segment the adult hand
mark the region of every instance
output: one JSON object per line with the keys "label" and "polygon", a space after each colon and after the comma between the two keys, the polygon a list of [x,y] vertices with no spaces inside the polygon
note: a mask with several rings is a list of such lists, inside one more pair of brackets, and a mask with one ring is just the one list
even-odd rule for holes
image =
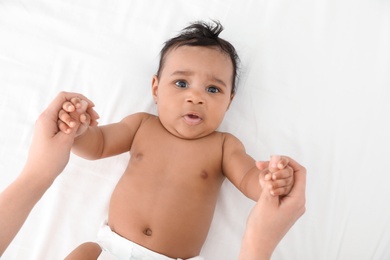
{"label": "adult hand", "polygon": [[[264,189],[259,199],[249,215],[240,254],[240,259],[250,260],[251,259],[269,259],[277,245],[300,216],[304,215],[305,209],[306,169],[290,158],[288,158],[289,162],[289,166],[293,168],[295,182],[291,192],[285,196],[273,196],[269,191],[269,180],[265,180],[260,174],[260,183]],[[258,164],[259,169],[265,167],[267,164]]]}
{"label": "adult hand", "polygon": [[30,148],[26,167],[40,173],[39,178],[47,177],[52,180],[53,180],[62,172],[69,160],[70,152],[74,139],[75,135],[80,124],[77,122],[66,134],[58,129],[58,120],[59,112],[62,108],[63,104],[76,96],[80,99],[86,101],[88,104],[87,112],[89,115],[91,121],[91,125],[97,125],[98,114],[93,109],[94,104],[84,96],[78,93],[60,92],[57,96],[39,117],[35,124],[34,136]]}
{"label": "adult hand", "polygon": [[59,130],[57,125],[59,113],[64,102],[77,95],[88,103],[88,107],[87,111],[91,118],[92,124],[96,124],[97,114],[93,109],[93,103],[81,94],[61,92],[40,116],[36,122],[35,129],[26,164],[22,172],[15,181],[10,184],[7,188],[0,193],[0,228],[1,232],[0,239],[0,256],[1,256],[20,229],[31,210],[50,186],[58,175],[62,172],[69,160],[70,151],[78,125],[74,125],[69,133],[65,133]]}

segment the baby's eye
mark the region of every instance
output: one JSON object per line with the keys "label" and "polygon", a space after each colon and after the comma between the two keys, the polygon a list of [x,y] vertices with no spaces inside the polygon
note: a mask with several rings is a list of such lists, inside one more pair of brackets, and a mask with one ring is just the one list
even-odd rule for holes
{"label": "baby's eye", "polygon": [[207,88],[207,92],[212,93],[218,93],[221,91],[216,87],[212,86]]}
{"label": "baby's eye", "polygon": [[188,86],[188,84],[184,81],[180,80],[176,82],[175,85],[180,88],[187,88]]}

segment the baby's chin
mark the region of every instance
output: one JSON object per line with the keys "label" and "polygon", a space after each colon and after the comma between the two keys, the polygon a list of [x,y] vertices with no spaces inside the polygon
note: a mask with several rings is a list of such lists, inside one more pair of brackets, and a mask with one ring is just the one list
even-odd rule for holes
{"label": "baby's chin", "polygon": [[202,119],[198,119],[194,118],[190,119],[190,123],[187,122],[185,118],[180,120],[173,121],[169,120],[165,120],[161,117],[159,117],[162,127],[172,135],[178,138],[186,140],[194,140],[203,138],[208,136],[216,132],[215,125],[209,125]]}

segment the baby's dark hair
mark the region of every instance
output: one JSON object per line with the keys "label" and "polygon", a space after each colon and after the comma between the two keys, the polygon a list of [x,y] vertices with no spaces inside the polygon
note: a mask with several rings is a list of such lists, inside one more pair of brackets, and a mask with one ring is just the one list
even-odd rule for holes
{"label": "baby's dark hair", "polygon": [[160,60],[158,69],[157,73],[157,77],[160,77],[161,72],[163,68],[165,61],[166,55],[171,49],[187,45],[192,46],[216,47],[224,53],[229,56],[232,62],[233,66],[232,93],[234,94],[236,91],[236,84],[238,76],[239,57],[233,45],[227,41],[219,37],[219,34],[223,31],[223,27],[220,22],[213,20],[214,24],[209,24],[203,21],[199,21],[193,23],[187,27],[183,29],[179,35],[165,42],[164,46],[161,51],[160,56]]}

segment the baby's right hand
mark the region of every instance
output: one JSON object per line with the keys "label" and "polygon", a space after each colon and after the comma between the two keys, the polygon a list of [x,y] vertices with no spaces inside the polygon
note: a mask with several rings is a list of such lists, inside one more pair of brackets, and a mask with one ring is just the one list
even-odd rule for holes
{"label": "baby's right hand", "polygon": [[[76,137],[84,133],[90,125],[97,125],[96,120],[98,116],[94,111],[88,111],[88,103],[84,100],[83,100],[78,97],[76,97],[64,102],[58,116],[59,120],[58,121],[58,127],[62,132],[66,133],[70,133],[73,129],[77,129],[75,137]],[[91,116],[89,112],[95,113],[96,115]]]}

